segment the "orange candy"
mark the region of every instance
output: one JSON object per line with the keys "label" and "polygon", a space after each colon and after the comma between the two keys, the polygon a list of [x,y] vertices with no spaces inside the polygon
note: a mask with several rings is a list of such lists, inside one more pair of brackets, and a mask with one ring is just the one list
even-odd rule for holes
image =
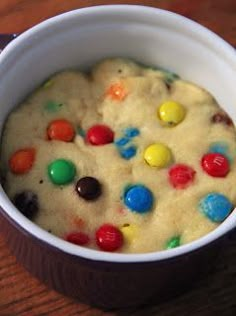
{"label": "orange candy", "polygon": [[85,225],[85,221],[81,218],[76,217],[76,219],[75,217],[73,221],[75,225],[79,228],[83,228]]}
{"label": "orange candy", "polygon": [[115,83],[110,86],[105,94],[114,100],[121,101],[123,101],[127,95],[127,92],[123,84],[119,82],[117,83]]}
{"label": "orange candy", "polygon": [[35,160],[35,149],[33,148],[25,148],[14,152],[9,161],[9,166],[12,173],[17,174],[24,174],[28,172],[32,167]]}
{"label": "orange candy", "polygon": [[72,141],[75,135],[75,132],[73,127],[71,123],[68,121],[64,119],[58,119],[53,121],[49,124],[49,125],[47,129],[47,135],[49,140],[58,140],[68,142]]}

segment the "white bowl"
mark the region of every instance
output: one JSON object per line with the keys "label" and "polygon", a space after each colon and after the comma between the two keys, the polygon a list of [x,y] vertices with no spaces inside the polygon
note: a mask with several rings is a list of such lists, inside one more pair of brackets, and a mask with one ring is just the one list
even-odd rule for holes
{"label": "white bowl", "polygon": [[[101,59],[114,56],[128,57],[148,65],[161,66],[179,74],[183,78],[191,81],[205,88],[214,95],[217,100],[229,115],[236,121],[236,55],[234,49],[223,40],[209,30],[190,20],[174,13],[143,6],[116,5],[85,8],[66,13],[48,20],[36,26],[22,34],[6,47],[0,56],[0,126],[1,130],[8,114],[24,97],[47,78],[54,73],[67,68],[74,68],[85,69]],[[66,255],[103,263],[155,263],[191,253],[213,242],[224,235],[236,226],[235,211],[214,231],[196,241],[171,250],[141,254],[129,254],[107,253],[76,246],[68,243],[50,234],[34,224],[18,212],[1,188],[0,193],[0,204],[3,209],[2,216],[16,228],[13,229],[20,231],[41,243],[48,249],[53,249]],[[63,289],[50,280],[52,286],[70,295],[81,297]],[[19,258],[31,270],[30,264]],[[32,272],[43,279],[36,270]]]}

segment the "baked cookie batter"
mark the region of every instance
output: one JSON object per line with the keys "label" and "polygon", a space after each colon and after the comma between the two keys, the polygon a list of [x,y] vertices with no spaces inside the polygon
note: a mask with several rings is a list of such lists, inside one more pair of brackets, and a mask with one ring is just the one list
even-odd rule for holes
{"label": "baked cookie batter", "polygon": [[236,165],[234,157],[236,152],[235,130],[231,120],[223,111],[209,93],[194,84],[184,81],[168,71],[146,67],[124,59],[116,58],[103,61],[97,65],[87,74],[76,71],[66,71],[56,74],[34,92],[10,114],[6,122],[1,144],[1,174],[5,178],[4,188],[12,201],[22,213],[44,229],[75,244],[101,250],[129,253],[141,253],[173,248],[197,239],[215,229],[232,211],[236,202],[236,191],[235,187]]}

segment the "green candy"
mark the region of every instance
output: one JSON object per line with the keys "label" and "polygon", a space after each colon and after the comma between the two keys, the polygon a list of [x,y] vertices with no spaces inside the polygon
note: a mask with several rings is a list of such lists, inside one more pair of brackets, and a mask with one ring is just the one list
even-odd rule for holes
{"label": "green candy", "polygon": [[78,126],[76,129],[76,133],[82,137],[85,137],[86,136],[86,132],[80,127]]}
{"label": "green candy", "polygon": [[76,174],[76,168],[74,164],[70,161],[65,159],[57,159],[53,161],[48,165],[48,174],[49,178],[53,184],[58,185],[63,185],[71,183],[73,181]]}
{"label": "green candy", "polygon": [[47,112],[54,113],[58,111],[59,111],[63,104],[53,101],[47,101],[44,106],[44,108]]}
{"label": "green candy", "polygon": [[166,249],[170,249],[175,248],[179,246],[180,246],[180,236],[175,236],[173,237],[167,241],[166,245]]}
{"label": "green candy", "polygon": [[172,83],[176,80],[180,79],[180,77],[176,74],[169,71],[167,71],[163,70],[164,75],[164,79],[167,84],[171,84]]}

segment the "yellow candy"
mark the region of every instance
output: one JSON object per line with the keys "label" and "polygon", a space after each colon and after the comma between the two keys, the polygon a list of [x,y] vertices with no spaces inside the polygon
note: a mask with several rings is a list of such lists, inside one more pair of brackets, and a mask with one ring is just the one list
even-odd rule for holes
{"label": "yellow candy", "polygon": [[125,224],[119,229],[121,230],[126,241],[128,241],[130,243],[136,238],[138,231],[138,229],[136,225],[132,224]]}
{"label": "yellow candy", "polygon": [[171,126],[174,126],[180,123],[184,119],[186,112],[184,107],[179,103],[172,101],[166,101],[159,107],[158,112],[158,117],[165,123],[166,123]]}
{"label": "yellow candy", "polygon": [[153,167],[157,167],[161,168],[165,167],[170,163],[172,155],[170,149],[165,145],[161,143],[156,143],[147,147],[144,152],[144,159],[147,163],[149,165]]}
{"label": "yellow candy", "polygon": [[54,80],[50,79],[48,80],[43,84],[43,88],[48,88],[52,86],[53,85],[53,81]]}

